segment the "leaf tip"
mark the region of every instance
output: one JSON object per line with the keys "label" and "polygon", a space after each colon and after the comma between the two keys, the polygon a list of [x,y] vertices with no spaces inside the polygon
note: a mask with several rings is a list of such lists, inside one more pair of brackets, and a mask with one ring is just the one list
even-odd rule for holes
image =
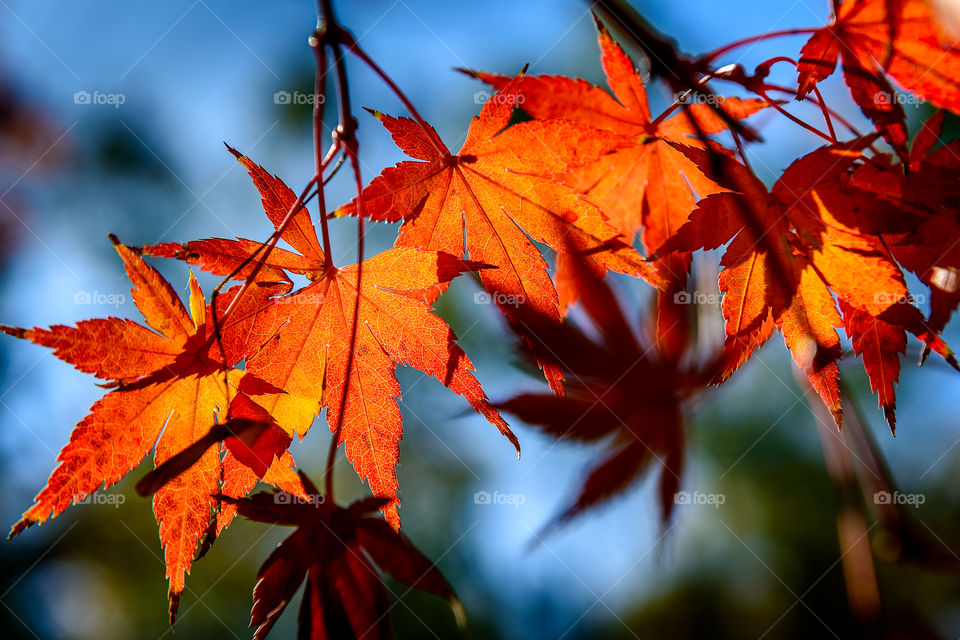
{"label": "leaf tip", "polygon": [[507,426],[501,430],[503,433],[514,447],[516,451],[518,460],[522,459],[521,458],[521,447],[518,439],[511,429]]}
{"label": "leaf tip", "polygon": [[4,325],[0,325],[0,332],[4,333],[11,336],[22,339],[29,339],[28,335],[29,331],[23,328],[15,327]]}
{"label": "leaf tip", "polygon": [[595,10],[591,10],[590,12],[597,30],[599,31],[601,35],[607,32],[606,28],[597,12]]}
{"label": "leaf tip", "polygon": [[842,431],[843,423],[843,416],[842,407],[838,406],[834,408],[832,406],[830,410],[839,431],[837,432]]}
{"label": "leaf tip", "polygon": [[14,524],[9,533],[6,539],[10,540],[16,537],[25,530],[38,522],[36,520],[24,517]]}
{"label": "leaf tip", "polygon": [[943,357],[950,366],[955,370],[960,371],[960,365],[956,359],[952,351],[947,350],[943,355]]}
{"label": "leaf tip", "polygon": [[181,593],[170,590],[168,595],[169,599],[169,618],[171,629],[174,627],[178,611],[180,601]]}

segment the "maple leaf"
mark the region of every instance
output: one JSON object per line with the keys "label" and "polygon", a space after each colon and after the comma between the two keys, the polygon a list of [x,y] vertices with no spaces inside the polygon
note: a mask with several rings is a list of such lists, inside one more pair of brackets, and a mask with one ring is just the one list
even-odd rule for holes
{"label": "maple leaf", "polygon": [[[835,389],[837,372],[834,361],[839,355],[839,341],[832,327],[839,326],[839,319],[817,313],[811,317],[806,312],[807,302],[814,303],[818,297],[822,303],[822,289],[812,288],[807,301],[798,292],[797,277],[807,264],[802,256],[795,256],[789,241],[791,234],[789,223],[780,205],[748,169],[731,158],[724,158],[722,174],[730,192],[713,194],[703,199],[685,224],[654,255],[718,248],[729,243],[721,260],[719,286],[724,295],[721,305],[727,337],[722,358],[715,373],[715,382],[726,380],[771,334],[774,326],[786,329],[784,337],[798,349],[795,353],[798,365],[807,371],[818,390],[823,390],[826,401],[832,410],[839,411],[839,395]],[[713,158],[703,150],[676,145],[707,172]]]}
{"label": "maple leaf", "polygon": [[[199,266],[204,270],[220,275],[230,275],[234,270],[241,269],[235,276],[237,280],[247,280],[259,262],[260,268],[257,280],[264,282],[290,281],[285,271],[291,271],[315,277],[322,271],[322,251],[307,208],[302,206],[294,213],[282,236],[299,254],[275,246],[265,259],[261,255],[258,261],[249,259],[261,246],[261,242],[239,238],[234,240],[212,239],[190,241],[184,244],[164,243],[138,248],[145,254],[157,257],[177,258]],[[282,222],[297,200],[296,194],[278,177],[271,174],[229,145],[225,145],[228,150],[248,171],[261,196],[261,203],[268,218],[276,226]]]}
{"label": "maple leaf", "polygon": [[[385,507],[386,521],[399,528],[396,469],[403,426],[397,401],[402,393],[394,373],[397,363],[412,366],[433,377],[464,398],[506,436],[519,452],[519,443],[471,373],[474,365],[455,342],[456,336],[444,321],[432,313],[430,303],[439,288],[461,273],[484,266],[439,252],[400,246],[365,260],[362,264],[329,269],[306,209],[301,209],[281,237],[299,252],[285,252],[283,260],[266,260],[271,267],[308,277],[310,284],[288,295],[275,296],[236,315],[223,330],[223,344],[234,357],[246,357],[246,371],[286,392],[259,402],[283,430],[303,436],[325,406],[328,425],[346,446],[347,457],[375,495],[392,499]],[[228,275],[243,262],[246,241],[214,239],[188,244],[189,250],[169,253],[219,275]],[[250,171],[272,223],[279,224],[296,199],[288,188],[243,156],[234,153]],[[142,248],[146,254],[167,251],[163,246]],[[279,286],[272,291],[287,293],[290,288]],[[214,246],[213,254],[203,250]]]}
{"label": "maple leaf", "polygon": [[[238,270],[235,278],[245,280],[251,276],[258,262],[249,258],[262,247],[262,242],[241,238],[226,240],[214,238],[190,241],[183,243],[161,243],[134,248],[140,253],[153,257],[174,258],[198,265],[201,269],[215,274],[226,275]],[[302,256],[276,246],[262,264],[255,280],[267,283],[275,283],[286,282],[292,286],[285,270],[303,270],[310,264]]]}
{"label": "maple leaf", "polygon": [[[618,133],[628,138],[630,143],[588,164],[570,169],[561,178],[601,208],[615,227],[631,242],[638,231],[643,228],[642,241],[648,252],[658,248],[684,223],[700,198],[726,190],[704,175],[697,166],[667,142],[672,141],[692,145],[699,144],[698,136],[719,133],[726,129],[726,123],[707,104],[691,104],[672,117],[651,119],[644,82],[631,61],[600,21],[596,20],[603,68],[612,94],[583,80],[559,76],[525,76],[519,79],[520,107],[536,119],[561,119]],[[673,254],[656,263],[663,280],[682,283],[690,266],[690,255]],[[733,119],[745,118],[767,106],[761,99],[721,98],[720,108]],[[574,301],[578,293],[569,287],[567,258],[562,256],[558,262],[558,287],[569,294],[562,299],[564,306]],[[508,76],[461,70],[502,90],[511,80]]]}
{"label": "maple leaf", "polygon": [[956,178],[960,165],[960,142],[952,141],[935,148],[942,134],[944,115],[942,111],[930,118],[916,136],[910,149],[909,164],[910,170],[906,172],[899,166],[893,165],[889,156],[878,156],[857,169],[852,180],[854,185],[889,203],[896,214],[874,216],[872,223],[874,231],[882,236],[899,263],[914,273],[928,286],[930,294],[930,315],[927,328],[933,333],[941,331],[960,302],[960,248],[955,240],[960,234],[957,212],[960,207],[960,186]]}
{"label": "maple leaf", "polygon": [[[574,258],[571,276],[583,294],[580,300],[591,323],[592,338],[568,320],[559,326],[541,317],[525,316],[511,326],[515,332],[536,346],[537,357],[557,364],[567,377],[566,396],[558,397],[551,393],[524,393],[499,403],[498,407],[556,439],[587,443],[605,442],[604,455],[588,474],[576,498],[547,528],[553,529],[589,509],[602,504],[625,491],[651,469],[660,466],[659,499],[662,518],[665,523],[672,512],[684,462],[684,430],[682,406],[695,392],[706,387],[707,376],[691,367],[678,365],[680,358],[671,356],[672,347],[661,342],[646,344],[637,337],[625,318],[613,292],[583,261]],[[689,334],[679,328],[672,340],[682,344],[683,356],[689,344]]]}
{"label": "maple leaf", "polygon": [[839,57],[843,67],[844,77],[854,99],[902,159],[906,160],[907,131],[904,112],[896,92],[884,75],[885,70],[904,87],[933,104],[960,113],[960,50],[942,41],[928,0],[847,0],[840,5],[833,23],[815,32],[803,47],[798,67],[798,99],[803,98],[819,82],[833,73]]}
{"label": "maple leaf", "polygon": [[[531,239],[559,251],[568,245],[586,257],[591,266],[602,271],[612,270],[642,277],[659,286],[662,280],[597,208],[575,190],[551,177],[598,158],[623,144],[619,135],[567,121],[553,120],[525,122],[507,127],[515,107],[522,99],[520,78],[509,82],[485,103],[478,117],[474,118],[459,154],[452,154],[429,124],[425,128],[413,120],[372,112],[391,133],[395,143],[416,161],[406,161],[385,169],[361,193],[363,215],[377,221],[403,221],[395,247],[408,246],[443,251],[462,258],[468,252],[471,259],[497,268],[482,270],[479,277],[505,315],[516,315],[520,306],[559,320],[557,290],[547,274],[547,264]],[[555,391],[560,392],[560,380],[554,368],[546,367],[545,373]],[[356,215],[357,199],[336,211],[338,215]]]}
{"label": "maple leaf", "polygon": [[309,494],[306,499],[283,492],[259,493],[247,499],[222,498],[235,505],[241,515],[254,521],[296,527],[295,532],[277,546],[260,568],[254,590],[250,626],[255,628],[254,639],[261,640],[266,637],[302,584],[306,583],[298,620],[300,638],[322,639],[331,638],[393,638],[389,622],[389,599],[380,571],[412,589],[419,589],[449,600],[460,623],[463,623],[462,608],[452,589],[438,569],[404,535],[373,514],[388,501],[384,498],[369,498],[357,501],[345,508],[328,502],[306,476],[301,476]]}
{"label": "maple leaf", "polygon": [[906,331],[900,326],[879,319],[841,300],[840,309],[842,313],[844,329],[852,343],[854,351],[861,358],[872,389],[878,395],[878,402],[892,430],[895,431],[895,413],[896,403],[894,385],[898,381],[900,369],[900,356],[905,352],[907,343]]}
{"label": "maple leaf", "polygon": [[[744,168],[728,158],[725,173],[733,177],[730,186],[741,193],[714,194],[704,199],[685,226],[658,251],[713,249],[729,242],[721,262],[720,288],[726,293],[722,303],[727,339],[724,366],[736,368],[769,336],[769,318],[779,328],[798,366],[804,371],[840,426],[842,419],[836,362],[841,352],[836,328],[843,325],[831,291],[842,301],[876,319],[905,328],[952,362],[952,353],[930,328],[913,305],[901,270],[878,236],[874,219],[893,216],[889,206],[874,196],[851,186],[851,174],[872,137],[820,148],[793,162],[769,192]],[[867,367],[875,388],[883,390],[882,404],[892,421],[892,381],[879,383],[875,360]],[[858,343],[864,320],[852,316],[849,328]],[[689,148],[685,151],[706,167],[709,160],[703,151]],[[729,368],[717,374],[720,381],[733,372]]]}
{"label": "maple leaf", "polygon": [[[89,414],[76,427],[58,457],[59,464],[35,502],[11,531],[12,537],[33,524],[41,524],[101,487],[110,487],[139,463],[156,444],[155,462],[158,466],[205,435],[236,398],[278,391],[245,372],[224,367],[212,339],[203,294],[191,272],[189,314],[168,282],[130,249],[111,236],[133,286],[131,296],[150,328],[119,318],[84,320],[74,326],[26,329],[2,326],[4,332],[54,349],[54,355],[83,371],[112,382],[114,389],[93,405]],[[171,622],[201,535],[207,529],[215,494],[246,495],[259,478],[295,493],[302,493],[289,453],[285,451],[289,438],[279,447],[273,447],[266,462],[254,472],[232,452],[245,448],[234,442],[221,460],[220,448],[207,450],[157,491],[153,506],[159,526],[169,581]],[[217,515],[216,533],[226,527],[232,516],[229,511]],[[223,486],[223,477],[232,477],[231,486]]]}

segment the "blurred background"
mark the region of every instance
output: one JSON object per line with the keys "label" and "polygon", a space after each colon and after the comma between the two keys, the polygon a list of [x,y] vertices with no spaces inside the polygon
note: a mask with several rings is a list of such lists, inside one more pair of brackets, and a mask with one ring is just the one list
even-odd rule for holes
{"label": "blurred background", "polygon": [[[477,638],[854,638],[862,633],[847,603],[836,518],[838,496],[826,467],[815,419],[795,383],[781,338],[775,337],[743,371],[688,413],[689,460],[683,490],[724,496],[723,504],[679,505],[670,524],[661,528],[652,481],[535,544],[539,530],[570,501],[597,451],[545,438],[523,424],[514,425],[525,451],[518,463],[508,443],[454,395],[413,369],[400,369],[405,430],[400,456],[401,514],[407,535],[445,572],[462,599]],[[196,0],[144,3],[0,0],[0,323],[41,327],[110,314],[140,319],[108,232],[133,245],[224,235],[265,238],[270,232],[249,177],[221,145],[226,141],[299,190],[312,173],[309,95],[314,67],[306,40],[315,22],[313,2]],[[341,20],[407,93],[452,149],[457,149],[487,93],[453,67],[563,74],[604,84],[588,5],[575,0],[465,3],[409,0],[335,1]],[[131,490],[147,462],[94,504],[76,505],[55,520],[0,544],[0,627],[7,638],[162,638],[170,635],[161,551],[150,504]],[[892,438],[858,365],[844,364],[846,381],[903,492],[925,497],[910,513],[949,558],[951,542],[960,544],[960,436],[952,400],[960,389],[958,374],[932,361],[921,371],[906,359],[898,396],[898,434]],[[73,427],[104,390],[42,348],[5,337],[0,342],[0,524],[12,525],[44,484]],[[288,531],[237,520],[189,576],[176,629],[178,637],[248,637],[250,593],[258,565]],[[822,25],[828,18],[828,2],[687,1],[634,3],[646,18],[690,53],[704,53],[727,42],[769,30]],[[960,637],[960,580],[955,573],[880,560],[876,567],[888,637]],[[474,303],[475,282],[462,277],[437,306],[459,335],[489,395],[497,400],[546,386],[518,364],[496,309]],[[796,157],[819,145],[818,139],[782,119],[763,113],[751,121],[769,143],[751,148],[751,159],[762,179],[771,181]],[[461,637],[444,602],[395,586],[392,614],[400,638]],[[364,181],[403,157],[378,123],[359,112]],[[365,68],[348,59],[354,103],[396,115],[404,112],[396,98]],[[796,56],[804,38],[793,37],[748,46],[722,60],[752,66],[774,55]],[[303,470],[320,476],[329,435],[321,421],[293,451]],[[332,223],[337,264],[355,262],[355,221]],[[822,86],[828,101],[853,122],[865,124],[836,76]],[[643,284],[618,278],[614,283],[637,319],[650,294]],[[339,464],[336,481],[341,499],[366,495],[348,464]],[[352,198],[351,178],[345,170],[327,190],[331,208]],[[396,227],[369,225],[369,255],[390,246]],[[155,263],[185,296],[188,270],[179,263]],[[291,637],[296,619],[292,610],[280,622],[272,637]],[[664,88],[650,90],[654,113],[671,101]],[[922,105],[907,105],[913,129],[930,112]],[[697,262],[702,274],[716,274],[715,254]],[[510,498],[480,505],[478,491]],[[818,123],[816,111],[795,105],[796,114]],[[946,341],[960,345],[960,335],[950,329]],[[778,80],[793,82],[784,64]]]}

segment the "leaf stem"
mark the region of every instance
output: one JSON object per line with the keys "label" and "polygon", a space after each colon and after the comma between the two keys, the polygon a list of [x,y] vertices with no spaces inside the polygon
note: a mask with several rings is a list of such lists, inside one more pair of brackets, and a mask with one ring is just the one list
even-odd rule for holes
{"label": "leaf stem", "polygon": [[[863,134],[845,118],[835,110],[829,107],[819,94],[819,91],[815,95],[820,96],[815,98],[808,95],[804,99],[811,101],[818,107],[825,108],[830,115],[831,119],[837,121],[847,129],[850,133],[856,137],[862,137]],[[765,89],[780,92],[789,95],[796,95],[796,90],[784,86],[773,84],[765,84]]]}
{"label": "leaf stem", "polygon": [[[297,199],[288,211],[285,217],[265,242],[261,244],[255,252],[246,258],[230,273],[219,282],[212,292],[211,297],[211,311],[214,329],[214,336],[226,368],[226,355],[222,345],[221,322],[226,322],[229,315],[264,266],[270,253],[276,245],[283,232],[296,212],[301,208],[310,191],[319,180],[315,174],[301,192]],[[218,297],[223,287],[255,259],[258,261],[239,291],[233,298],[224,312],[222,321],[218,319],[216,311]],[[258,257],[262,250],[264,256]]]}
{"label": "leaf stem", "polygon": [[787,29],[769,32],[752,36],[734,41],[710,52],[697,59],[697,62],[701,64],[707,64],[711,63],[719,57],[731,51],[741,47],[753,44],[768,39],[796,35],[809,35],[816,32],[817,28],[799,28],[795,29]]}
{"label": "leaf stem", "polygon": [[[314,95],[313,120],[314,151],[317,176],[322,175],[325,160],[322,150],[321,138],[325,105],[325,79],[327,63],[325,45],[323,41],[323,35],[319,27],[310,37],[309,42],[313,51],[316,65]],[[334,266],[326,212],[326,205],[322,179],[317,190],[317,197],[322,240],[325,257],[325,268],[328,273],[333,272]],[[335,154],[336,142],[331,150]]]}
{"label": "leaf stem", "polygon": [[830,143],[837,142],[835,137],[823,132],[812,125],[795,116],[784,109],[767,95],[766,91],[762,91],[758,94],[769,102],[771,107],[798,125]]}
{"label": "leaf stem", "polygon": [[429,137],[436,150],[442,154],[447,154],[446,146],[439,138],[435,131],[422,117],[406,94],[392,79],[356,42],[351,36],[349,41],[345,43],[349,51],[355,55],[369,67],[391,90],[401,102],[413,118]]}
{"label": "leaf stem", "polygon": [[[349,82],[342,47],[353,48],[356,44],[353,36],[336,22],[330,0],[317,0],[318,26],[311,41],[317,65],[316,92],[319,99],[327,65],[326,46],[331,48],[339,115],[339,122],[334,134],[335,147],[325,158],[321,159],[319,141],[322,122],[322,111],[320,99],[314,106],[314,137],[318,175],[332,161],[337,151],[342,151],[343,155],[335,167],[334,174],[345,158],[349,159],[353,170],[357,196],[358,221],[356,295],[354,300],[352,326],[346,366],[346,376],[327,457],[324,475],[324,490],[326,499],[332,503],[334,499],[333,479],[337,452],[342,435],[348,397],[352,380],[358,330],[364,253],[365,226],[362,214],[362,179],[358,155],[359,146],[356,135],[357,121],[352,112]],[[328,225],[323,195],[325,182],[321,177],[317,185],[321,225],[328,262],[328,274],[333,277],[336,271],[330,263]],[[407,99],[408,109],[422,122]],[[368,57],[367,62],[372,68],[379,69]],[[400,91],[389,81],[396,92]]]}
{"label": "leaf stem", "polygon": [[356,294],[354,301],[351,336],[347,362],[347,379],[344,385],[335,432],[328,452],[327,469],[324,480],[325,484],[325,494],[330,501],[334,500],[333,485],[333,470],[336,459],[336,452],[341,437],[350,385],[353,378],[353,365],[355,357],[355,348],[359,326],[360,304],[361,299],[365,237],[365,221],[362,214],[362,179],[358,155],[359,146],[355,136],[356,120],[350,111],[349,90],[345,64],[341,55],[336,61],[338,93],[341,97],[341,124],[338,130],[345,141],[344,150],[353,170],[357,199],[357,261]]}
{"label": "leaf stem", "polygon": [[814,84],[813,89],[817,99],[814,103],[819,103],[830,137],[832,138],[834,142],[838,142],[838,140],[829,110],[827,109],[826,104],[818,87]]}

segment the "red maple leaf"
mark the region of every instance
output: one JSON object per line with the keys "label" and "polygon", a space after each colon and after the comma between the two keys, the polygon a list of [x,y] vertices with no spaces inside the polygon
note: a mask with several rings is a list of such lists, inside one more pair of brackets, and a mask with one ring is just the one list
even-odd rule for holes
{"label": "red maple leaf", "polygon": [[[701,172],[697,165],[668,143],[672,141],[690,145],[700,144],[698,136],[723,132],[727,126],[711,107],[705,104],[688,104],[681,113],[668,117],[651,118],[644,81],[634,64],[601,23],[596,20],[603,69],[612,94],[583,80],[560,76],[525,76],[519,79],[520,107],[539,120],[561,119],[618,133],[628,139],[629,143],[590,163],[570,169],[561,176],[565,182],[586,195],[630,242],[641,228],[643,244],[649,252],[658,248],[684,224],[700,198],[726,190]],[[673,254],[656,263],[662,279],[682,286],[691,261],[689,255]],[[735,119],[745,118],[765,107],[767,102],[759,99],[720,98],[719,108]],[[559,257],[557,280],[563,306],[574,301],[578,293],[572,288],[567,253]],[[507,76],[464,70],[468,74],[502,90],[512,80]]]}
{"label": "red maple leaf", "polygon": [[[429,301],[458,274],[483,266],[441,252],[402,247],[389,250],[356,265],[329,269],[306,209],[299,210],[281,237],[298,251],[281,253],[279,258],[268,257],[266,262],[283,281],[291,282],[284,269],[310,279],[309,285],[290,294],[275,296],[258,307],[237,314],[223,330],[223,343],[234,359],[247,358],[247,371],[286,392],[260,403],[286,432],[303,435],[325,406],[330,430],[339,434],[349,459],[376,496],[391,498],[384,510],[389,523],[399,528],[396,470],[403,427],[397,402],[401,390],[394,374],[397,363],[412,366],[435,378],[467,400],[473,408],[498,428],[520,452],[518,441],[498,412],[490,405],[478,381],[472,376],[473,364],[456,343],[454,333],[443,320],[431,313]],[[167,245],[142,248],[143,252],[176,256],[219,275],[228,275],[257,249],[242,240],[211,239],[188,244],[183,251]],[[269,218],[277,226],[296,200],[288,187],[243,156],[236,154],[254,179]],[[286,285],[277,290],[287,294],[292,286]],[[258,277],[260,287],[268,283]]]}
{"label": "red maple leaf", "polygon": [[[574,517],[617,496],[639,481],[649,469],[660,467],[659,492],[661,512],[664,522],[670,517],[680,483],[684,459],[684,425],[682,407],[696,392],[705,388],[710,376],[669,353],[677,347],[659,341],[651,345],[634,333],[610,287],[581,260],[571,260],[571,276],[583,294],[580,300],[592,325],[585,332],[568,320],[560,326],[542,317],[525,315],[512,325],[515,332],[526,339],[538,360],[554,363],[567,376],[566,395],[560,398],[551,393],[522,393],[497,405],[556,439],[584,443],[605,442],[605,454],[590,470],[575,500],[547,528],[557,527]],[[686,355],[689,336],[679,318],[671,339],[679,344],[680,356]]]}
{"label": "red maple leaf", "polygon": [[[155,462],[158,466],[207,434],[236,399],[276,391],[245,371],[224,367],[212,337],[212,327],[200,288],[191,273],[189,314],[168,282],[139,256],[113,238],[133,286],[131,295],[150,328],[119,318],[84,320],[75,327],[57,325],[49,329],[1,327],[4,332],[52,348],[57,357],[110,383],[112,388],[75,428],[68,443],[58,456],[59,464],[35,502],[11,531],[12,537],[33,524],[41,524],[103,486],[110,487],[140,463],[156,444]],[[256,450],[255,455],[270,454],[253,470],[249,466],[248,445],[229,440],[230,447],[211,448],[157,491],[153,505],[158,522],[170,586],[170,611],[172,620],[201,536],[208,528],[211,509],[217,506],[212,494],[245,495],[261,479],[295,493],[303,493],[288,451],[289,437],[280,446]],[[231,508],[218,512],[213,533],[221,532],[234,516]]]}
{"label": "red maple leaf", "polygon": [[369,498],[355,502],[346,508],[327,502],[307,478],[302,477],[309,494],[306,499],[283,492],[257,494],[248,499],[235,500],[225,497],[225,501],[233,502],[241,515],[255,521],[296,527],[295,532],[277,546],[258,571],[250,624],[256,640],[265,638],[302,584],[306,583],[299,616],[299,637],[312,639],[359,638],[379,639],[393,637],[389,622],[389,600],[380,571],[412,589],[416,588],[450,600],[459,616],[462,609],[452,589],[438,569],[412,545],[408,539],[374,514],[388,502],[386,498]]}
{"label": "red maple leaf", "polygon": [[833,23],[815,32],[803,47],[798,67],[798,100],[810,92],[816,84],[833,73],[839,57],[843,68],[844,77],[854,99],[902,159],[906,161],[908,136],[903,108],[896,92],[883,73],[888,73],[907,89],[936,105],[960,113],[960,51],[951,43],[944,42],[932,15],[929,0],[847,0],[841,3]]}
{"label": "red maple leaf", "polygon": [[960,301],[960,249],[956,242],[960,229],[957,213],[960,208],[960,187],[955,176],[960,167],[960,143],[954,141],[938,146],[941,138],[945,112],[941,111],[930,118],[915,138],[910,148],[909,171],[904,171],[902,166],[893,164],[889,156],[878,156],[857,169],[853,178],[854,185],[889,203],[892,210],[889,214],[872,216],[871,225],[876,233],[883,234],[884,241],[899,263],[919,277],[929,287],[930,305],[929,330],[934,333],[943,330]]}
{"label": "red maple leaf", "polygon": [[[585,257],[591,266],[603,272],[609,270],[641,276],[658,286],[662,280],[600,211],[574,189],[551,178],[577,166],[586,164],[625,143],[618,134],[560,120],[525,122],[507,127],[516,106],[522,99],[522,78],[509,82],[486,102],[472,123],[460,152],[453,155],[433,129],[406,118],[394,118],[378,112],[373,113],[391,133],[396,144],[417,161],[406,161],[386,169],[361,192],[363,214],[376,221],[404,221],[396,245],[443,251],[496,267],[480,271],[481,281],[507,316],[515,315],[521,307],[559,320],[557,292],[547,273],[547,265],[531,238],[559,251],[568,246]],[[545,373],[555,391],[560,392],[560,380],[555,369],[546,368]],[[357,200],[339,208],[338,214],[356,214]]]}
{"label": "red maple leaf", "polygon": [[[728,158],[723,166],[731,189],[740,192],[715,194],[703,199],[686,224],[657,253],[716,248],[729,242],[721,262],[720,287],[726,294],[721,304],[727,332],[726,357],[717,379],[724,380],[770,335],[770,320],[781,330],[798,366],[804,371],[840,426],[842,413],[838,386],[840,342],[835,329],[843,325],[833,297],[877,319],[907,329],[952,362],[952,354],[913,305],[900,267],[881,240],[875,219],[891,217],[890,206],[877,197],[850,185],[852,176],[871,137],[823,147],[793,162],[769,192],[740,164]],[[887,369],[883,385],[872,376],[874,386],[890,392],[883,405],[892,421],[892,369]],[[848,326],[856,346],[866,346],[859,341],[865,320],[851,316]],[[685,152],[708,168],[710,160],[702,150],[686,148]],[[867,373],[878,374],[872,363]]]}

